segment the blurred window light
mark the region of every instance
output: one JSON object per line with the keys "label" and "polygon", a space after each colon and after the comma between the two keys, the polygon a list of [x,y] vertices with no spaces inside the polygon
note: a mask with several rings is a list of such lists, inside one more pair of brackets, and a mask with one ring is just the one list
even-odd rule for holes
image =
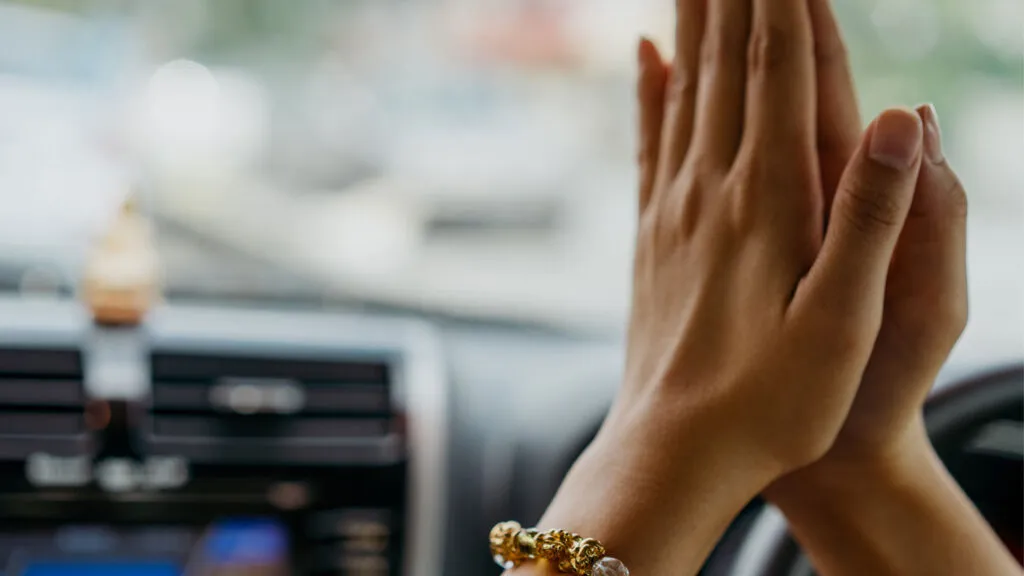
{"label": "blurred window light", "polygon": [[1024,34],[1021,29],[1024,24],[1024,0],[971,0],[971,9],[967,10],[965,15],[972,25],[976,35],[987,47],[1002,57],[1015,59],[1019,62],[1024,52]]}
{"label": "blurred window light", "polygon": [[[0,180],[2,257],[30,265],[53,261],[64,275],[127,189],[140,189],[156,213],[164,256],[171,255],[168,282],[181,295],[210,298],[351,299],[607,329],[620,328],[628,306],[627,275],[635,226],[635,39],[640,32],[656,37],[666,56],[673,50],[674,6],[668,0],[349,0],[334,2],[284,2],[280,0],[0,0]],[[961,346],[988,355],[1024,325],[1005,321],[1024,275],[1005,263],[1007,246],[1021,244],[1022,67],[1024,0],[833,0],[853,57],[865,118],[891,105],[935,101],[943,120],[947,153],[971,193],[973,319]],[[52,293],[53,278],[19,265],[11,289],[41,296]],[[292,405],[286,392],[277,403]]]}
{"label": "blurred window light", "polygon": [[25,271],[22,275],[19,282],[19,292],[23,297],[53,299],[59,298],[62,294],[62,290],[67,284],[65,279],[55,267],[33,266]]}
{"label": "blurred window light", "polygon": [[894,58],[906,61],[916,61],[927,57],[938,45],[942,30],[936,3],[931,0],[877,0],[871,19],[877,30],[880,39]]}
{"label": "blurred window light", "polygon": [[408,267],[414,264],[422,233],[422,217],[414,200],[401,193],[401,183],[381,181],[367,183],[359,189],[327,202],[310,201],[302,203],[304,215],[291,240],[301,258],[317,266],[333,270],[352,281],[385,282],[400,275]]}
{"label": "blurred window light", "polygon": [[217,80],[206,66],[190,60],[176,60],[163,65],[151,76],[147,92],[147,107],[150,135],[154,143],[163,150],[198,153],[209,152],[216,138],[220,90]]}
{"label": "blurred window light", "polygon": [[144,156],[161,167],[183,172],[197,168],[225,170],[247,167],[256,161],[266,141],[267,106],[262,87],[247,72],[231,70],[212,70],[196,61],[180,59],[160,65],[149,78],[144,93],[141,114],[134,127]]}
{"label": "blurred window light", "polygon": [[29,77],[51,81],[92,84],[110,80],[115,75],[122,58],[128,51],[129,46],[122,19],[91,16],[80,13],[81,6],[74,6],[68,11],[44,2],[13,3],[0,1],[0,72],[12,72]]}

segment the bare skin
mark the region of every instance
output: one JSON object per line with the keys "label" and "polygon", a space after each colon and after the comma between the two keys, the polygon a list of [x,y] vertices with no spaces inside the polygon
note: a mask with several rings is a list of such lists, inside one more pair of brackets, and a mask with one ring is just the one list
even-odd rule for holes
{"label": "bare skin", "polygon": [[[1021,574],[1017,564],[934,455],[922,421],[922,407],[939,371],[967,322],[966,239],[967,198],[961,183],[943,155],[938,115],[932,106],[918,107],[925,129],[924,154],[911,211],[899,239],[889,273],[882,326],[854,404],[835,444],[821,460],[774,483],[765,494],[785,512],[798,538],[822,574],[833,576],[866,574],[887,575]],[[817,43],[829,57],[819,59],[819,128],[826,146],[820,148],[822,167],[843,165],[855,153],[852,144],[860,132],[854,85],[838,27],[826,0],[811,0]]]}
{"label": "bare skin", "polygon": [[[570,529],[601,540],[637,574],[694,574],[731,518],[749,497],[763,490],[787,515],[798,537],[822,574],[1020,574],[1019,568],[934,456],[921,423],[921,407],[935,377],[966,322],[965,237],[966,196],[942,154],[937,117],[931,107],[887,111],[862,132],[849,63],[828,1],[678,0],[676,59],[669,68],[649,41],[640,43],[641,211],[626,378],[618,401],[598,438],[570,473],[540,525]],[[518,567],[514,574],[555,574],[553,568],[540,563]]]}
{"label": "bare skin", "polygon": [[[663,104],[643,113],[641,215],[634,272],[634,296],[624,384],[602,431],[571,471],[539,526],[567,529],[599,539],[636,574],[694,574],[742,504],[774,482],[823,458],[841,433],[879,334],[890,262],[911,206],[923,156],[924,127],[919,114],[903,109],[888,110],[853,140],[855,150],[843,169],[821,163],[818,103],[820,99],[812,12],[805,0],[677,0],[679,22],[676,61],[668,74],[650,43],[641,44],[641,97],[661,94]],[[513,570],[517,574],[549,574],[550,567],[535,562]],[[835,180],[834,196],[824,191]]]}

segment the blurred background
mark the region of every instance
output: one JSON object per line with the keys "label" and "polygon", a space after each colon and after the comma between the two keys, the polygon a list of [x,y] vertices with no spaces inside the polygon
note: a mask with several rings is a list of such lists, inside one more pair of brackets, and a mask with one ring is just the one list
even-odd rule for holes
{"label": "blurred background", "polygon": [[[278,574],[289,536],[300,552],[321,546],[320,536],[296,543],[306,513],[343,505],[337,525],[370,542],[333,574],[397,574],[404,530],[437,538],[414,540],[405,557],[445,558],[444,574],[479,574],[490,561],[483,548],[468,553],[464,544],[501,519],[536,517],[599,421],[618,382],[635,228],[635,46],[642,32],[670,51],[675,9],[667,0],[0,0],[0,292],[5,293],[2,340],[29,333],[50,350],[58,340],[75,361],[48,380],[85,379],[86,396],[107,402],[112,373],[123,381],[125,358],[153,360],[153,394],[195,387],[196,396],[149,405],[149,387],[115,406],[181,425],[147,437],[146,449],[118,449],[117,466],[156,454],[173,471],[191,464],[192,487],[232,492],[224,462],[268,465],[269,505],[258,487],[261,516],[247,522],[213,511],[182,533],[90,529],[57,537],[90,551],[156,542],[176,558],[205,545],[210,556],[246,559],[253,550],[271,550],[241,574]],[[1010,0],[834,0],[851,51],[865,120],[889,106],[934,102],[942,119],[947,156],[963,177],[969,194],[971,320],[944,379],[1021,360],[1024,343],[1024,1]],[[141,344],[116,332],[79,333],[61,321],[78,291],[91,251],[130,194],[152,220],[169,303],[208,307],[157,315]],[[347,432],[379,451],[386,479],[356,480],[346,452],[331,452],[333,469],[297,476],[293,454],[263,450],[288,436],[286,428],[324,405],[278,411],[272,433],[237,424],[260,409],[259,391],[318,393],[340,382],[380,394],[367,410],[388,419],[370,433],[348,427],[353,397],[337,396],[337,420],[309,435],[348,441]],[[377,383],[351,372],[357,364],[307,363],[329,336],[342,335],[340,349],[360,359],[390,333],[394,316],[439,327],[441,346],[428,355],[428,370],[401,372],[407,357],[385,356]],[[406,452],[392,450],[395,437],[413,444],[426,437],[426,460],[442,463],[423,494],[454,494],[420,501],[405,527]],[[418,399],[434,420],[406,435],[406,408],[389,396],[392,381],[443,384]],[[127,505],[129,494],[172,518],[176,500],[133,492],[135,482],[82,496]],[[19,483],[25,467],[22,436],[7,432],[0,453]],[[101,465],[110,454],[90,451],[75,423],[65,451]],[[0,376],[24,385],[23,355],[1,357]],[[81,352],[115,366],[101,378],[81,368]],[[1020,511],[1020,493],[1000,470],[994,480],[1017,505],[990,508]],[[231,388],[257,404],[221,406],[214,391]],[[83,574],[58,565],[35,565],[23,575]],[[318,316],[342,309],[341,321],[274,314],[300,309]],[[556,412],[555,392],[571,398],[580,413]],[[140,567],[99,565],[96,574],[142,573]],[[342,495],[324,504],[314,490],[320,481]],[[177,563],[147,567],[147,574],[178,574]],[[198,438],[219,442],[219,451],[196,452]],[[82,411],[79,384],[64,410]],[[104,515],[86,508],[75,521],[103,521]],[[184,431],[183,413],[209,418]],[[51,458],[40,470],[77,471]],[[128,507],[116,508],[131,522],[149,522]],[[234,307],[267,312],[266,317],[222,312]],[[47,493],[28,469],[44,498],[75,499],[62,492]]]}
{"label": "blurred background", "polygon": [[[668,0],[312,0],[292,3],[273,0],[3,0],[0,4],[0,246],[3,286],[38,295],[77,278],[84,250],[128,191],[137,190],[156,220],[170,298],[270,300],[311,303],[340,301],[399,306],[453,314],[516,319],[609,332],[619,331],[625,318],[634,216],[634,45],[641,31],[670,48],[674,7]],[[934,101],[943,121],[949,157],[965,178],[971,201],[972,324],[963,347],[1009,356],[1020,350],[1022,335],[1024,170],[1021,4],[1018,0],[839,0],[837,5],[855,64],[866,119],[888,105]]]}

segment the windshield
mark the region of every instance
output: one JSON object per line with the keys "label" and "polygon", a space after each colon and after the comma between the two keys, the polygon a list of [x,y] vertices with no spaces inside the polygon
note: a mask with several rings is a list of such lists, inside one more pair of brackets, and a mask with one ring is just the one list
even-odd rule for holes
{"label": "windshield", "polygon": [[[218,300],[258,296],[288,300],[345,298],[460,313],[605,327],[619,326],[627,310],[631,248],[635,225],[634,107],[635,41],[640,32],[652,34],[664,48],[671,45],[673,6],[669,0],[365,0],[284,2],[280,0],[0,0],[0,253],[9,286],[24,285],[24,266],[53,265],[75,279],[86,248],[131,190],[155,221],[169,293]],[[947,134],[948,154],[967,182],[971,203],[971,263],[974,319],[997,346],[1019,352],[1023,283],[1019,257],[1024,171],[1021,4],[1020,0],[836,0],[856,69],[865,118],[894,103],[936,102]]]}

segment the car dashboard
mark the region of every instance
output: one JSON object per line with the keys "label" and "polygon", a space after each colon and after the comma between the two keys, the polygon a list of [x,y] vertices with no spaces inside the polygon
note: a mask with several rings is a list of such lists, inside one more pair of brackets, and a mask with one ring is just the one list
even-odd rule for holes
{"label": "car dashboard", "polygon": [[[484,537],[493,523],[513,518],[529,522],[538,519],[571,464],[597,431],[617,386],[623,360],[621,340],[542,327],[372,311],[279,309],[165,303],[152,311],[138,327],[99,326],[80,302],[0,299],[0,525],[0,576],[219,574],[194,570],[198,557],[226,566],[241,563],[267,575],[455,576],[496,573]],[[955,474],[990,517],[1020,499],[1021,474],[1019,441],[1022,369],[1016,365],[962,395],[940,393],[941,405],[932,409],[933,440]],[[810,572],[777,512],[755,500],[730,527],[702,574],[709,576],[803,574]],[[1000,533],[1011,543],[1020,519],[1013,515]],[[978,461],[978,437],[999,433]],[[999,472],[981,475],[979,461]]]}
{"label": "car dashboard", "polygon": [[198,546],[214,549],[232,539],[263,543],[266,564],[292,562],[295,573],[400,574],[402,565],[416,566],[415,573],[439,573],[444,529],[448,397],[443,364],[430,330],[417,322],[376,319],[371,322],[338,315],[163,307],[138,327],[98,326],[75,302],[27,304],[15,301],[0,306],[0,456],[5,473],[0,484],[0,514],[9,520],[0,532],[0,564],[11,574],[33,574],[55,564],[127,563],[137,566],[185,566]]}
{"label": "car dashboard", "polygon": [[[231,542],[250,542],[234,556],[253,555],[252,563],[286,566],[289,574],[431,575],[480,573],[491,562],[478,536],[505,516],[536,517],[608,405],[622,358],[616,343],[565,335],[553,330],[428,321],[409,315],[174,305],[159,306],[138,326],[99,326],[77,301],[0,300],[0,517],[0,575],[38,575],[61,565],[113,574],[113,565],[138,574],[182,573],[201,550],[225,559]],[[572,415],[558,406],[572,398]]]}

